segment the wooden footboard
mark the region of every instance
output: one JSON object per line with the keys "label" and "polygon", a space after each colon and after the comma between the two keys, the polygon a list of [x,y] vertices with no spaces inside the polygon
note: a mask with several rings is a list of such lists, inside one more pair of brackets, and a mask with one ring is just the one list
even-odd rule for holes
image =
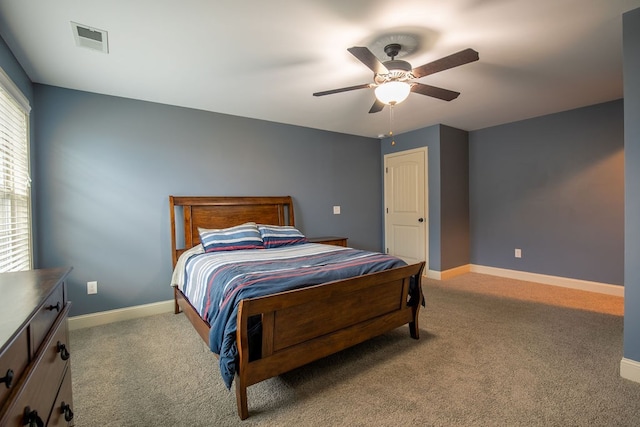
{"label": "wooden footboard", "polygon": [[[418,319],[420,297],[412,307],[407,303],[411,277],[417,277],[417,290],[421,296],[420,283],[424,262],[412,265],[354,278],[242,301],[239,308],[237,338],[239,355],[238,370],[235,380],[238,413],[241,419],[248,418],[247,387],[347,348],[408,323],[411,334],[414,339],[419,339]],[[248,318],[259,314],[262,319],[262,358],[249,362]]]}
{"label": "wooden footboard", "polygon": [[[238,415],[242,420],[248,417],[247,387],[342,350],[408,323],[411,337],[419,339],[418,317],[422,295],[421,284],[424,262],[385,271],[262,297],[242,300],[238,312],[237,344],[239,356],[235,381]],[[181,292],[175,289],[176,307],[180,307],[204,341],[209,345],[209,327]],[[260,314],[262,321],[262,355],[260,359],[249,362],[249,347],[248,318]],[[408,302],[409,289],[412,277],[416,278],[416,295],[420,295],[411,306]]]}

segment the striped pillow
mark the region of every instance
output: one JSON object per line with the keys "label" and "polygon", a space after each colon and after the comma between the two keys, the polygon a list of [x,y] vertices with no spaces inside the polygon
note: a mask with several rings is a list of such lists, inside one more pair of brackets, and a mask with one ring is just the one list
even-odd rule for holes
{"label": "striped pillow", "polygon": [[205,252],[211,252],[250,249],[263,249],[264,247],[260,233],[255,223],[250,222],[240,225],[223,229],[206,229],[198,228],[201,242],[204,248]]}
{"label": "striped pillow", "polygon": [[259,225],[258,226],[265,248],[273,248],[283,246],[299,244],[308,242],[307,238],[298,230],[292,226]]}

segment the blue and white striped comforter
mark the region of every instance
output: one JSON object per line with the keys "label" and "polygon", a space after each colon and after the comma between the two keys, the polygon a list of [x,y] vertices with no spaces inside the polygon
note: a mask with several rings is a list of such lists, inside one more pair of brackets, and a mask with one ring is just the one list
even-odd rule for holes
{"label": "blue and white striped comforter", "polygon": [[200,314],[211,326],[209,342],[211,350],[220,356],[221,373],[227,387],[231,386],[236,370],[237,347],[235,343],[238,305],[241,300],[357,276],[406,265],[404,261],[392,256],[378,253],[320,244],[307,243],[277,248],[232,251],[226,252],[186,254],[177,267],[184,264],[184,272],[178,271],[174,272],[174,282],[182,281],[181,290]]}

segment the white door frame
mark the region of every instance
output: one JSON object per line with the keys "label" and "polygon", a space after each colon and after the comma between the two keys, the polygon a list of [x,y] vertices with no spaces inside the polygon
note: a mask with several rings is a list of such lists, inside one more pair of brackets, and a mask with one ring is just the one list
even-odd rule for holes
{"label": "white door frame", "polygon": [[424,241],[425,267],[422,274],[426,276],[429,269],[429,227],[430,217],[429,213],[428,184],[428,147],[425,147],[395,152],[384,155],[383,168],[383,173],[384,177],[383,184],[383,205],[384,227],[384,237],[385,253],[387,246],[387,238],[389,231],[389,226],[386,211],[388,192],[389,191],[386,171],[388,158],[420,152],[424,153],[424,180],[424,209],[426,221],[425,228]]}

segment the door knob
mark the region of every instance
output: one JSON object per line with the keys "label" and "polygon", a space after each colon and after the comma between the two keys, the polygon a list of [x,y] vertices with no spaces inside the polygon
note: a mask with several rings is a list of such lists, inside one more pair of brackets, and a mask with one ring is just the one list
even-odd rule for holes
{"label": "door knob", "polygon": [[424,218],[420,218],[417,220],[421,223],[424,222]]}

